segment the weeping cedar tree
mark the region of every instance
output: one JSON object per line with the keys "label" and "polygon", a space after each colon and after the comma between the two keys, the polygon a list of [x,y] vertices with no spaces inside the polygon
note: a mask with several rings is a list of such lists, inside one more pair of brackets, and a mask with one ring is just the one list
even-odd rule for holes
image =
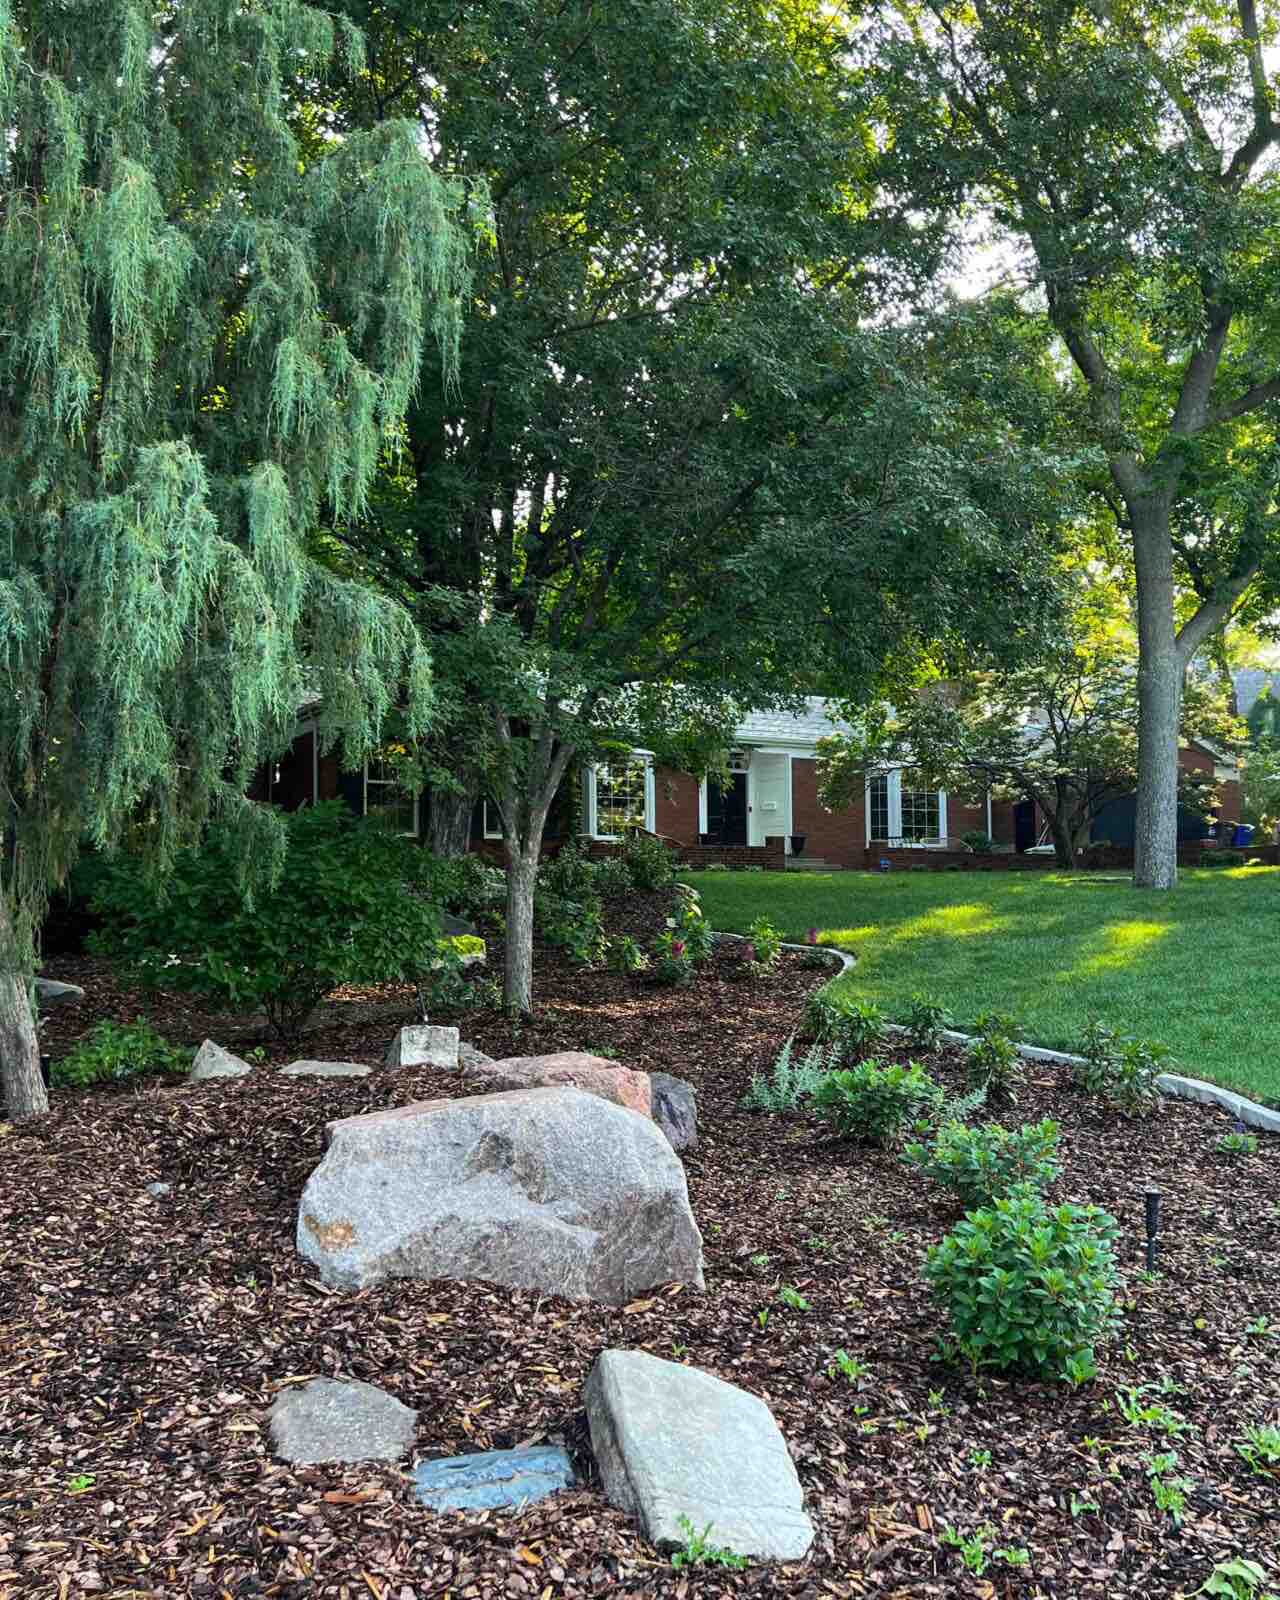
{"label": "weeping cedar tree", "polygon": [[[1091,824],[1107,805],[1134,792],[1138,773],[1139,721],[1136,664],[1132,651],[1120,643],[1068,639],[1034,663],[1012,670],[969,674],[947,685],[936,684],[907,700],[902,711],[865,716],[861,734],[835,736],[820,742],[822,803],[836,810],[862,798],[867,773],[905,766],[920,786],[945,790],[977,805],[987,797],[1034,801],[1048,824],[1058,866],[1070,871],[1089,836]],[[1192,679],[1181,700],[1181,737],[1207,738],[1224,747],[1238,745],[1243,729],[1227,708],[1224,694],[1208,682]],[[1179,799],[1183,806],[1206,817],[1213,813],[1217,798],[1212,776],[1196,770],[1180,772]]]}
{"label": "weeping cedar tree", "polygon": [[457,217],[463,197],[431,174],[412,126],[392,121],[302,158],[283,97],[284,75],[318,74],[339,45],[348,64],[359,55],[358,36],[295,0],[191,0],[167,14],[124,0],[67,8],[0,2],[0,297],[8,310],[0,354],[0,772],[5,850],[0,905],[0,1071],[11,1117],[45,1110],[28,989],[40,912],[85,840],[109,849],[129,830],[160,864],[212,814],[239,822],[246,860],[272,866],[280,845],[273,815],[241,798],[254,767],[287,745],[305,689],[324,695],[326,735],[359,756],[372,742],[389,701],[404,696],[412,722],[424,720],[428,661],[403,610],[312,562],[304,539],[321,515],[359,514],[376,464],[415,390],[424,341],[433,334],[450,370],[470,242]]}
{"label": "weeping cedar tree", "polygon": [[1181,687],[1189,661],[1234,615],[1267,615],[1280,595],[1280,529],[1276,501],[1280,415],[1280,205],[1273,154],[1280,132],[1268,53],[1277,19],[1255,0],[1144,5],[1134,0],[897,0],[854,35],[857,84],[879,87],[892,140],[885,139],[880,175],[886,190],[937,214],[985,209],[1015,268],[1042,296],[1043,315],[1066,349],[1077,381],[1063,383],[1062,410],[1106,458],[1099,493],[1132,549],[1137,603],[1140,714],[1135,884],[1167,889],[1176,883],[1177,754]]}
{"label": "weeping cedar tree", "polygon": [[1038,574],[1053,537],[1057,463],[1030,447],[999,408],[1022,384],[1018,362],[934,359],[932,336],[889,315],[931,294],[934,242],[905,208],[882,209],[860,170],[868,155],[867,111],[835,71],[841,42],[824,7],[701,0],[517,0],[475,6],[384,0],[369,10],[352,0],[351,14],[369,36],[371,72],[332,80],[336,122],[358,128],[390,109],[417,118],[441,167],[482,174],[494,198],[494,231],[465,311],[458,388],[426,385],[409,418],[404,471],[385,478],[366,518],[328,531],[327,558],[403,599],[421,623],[453,713],[425,769],[437,786],[452,761],[456,804],[486,791],[502,820],[508,876],[506,1002],[526,1010],[532,1001],[532,891],[546,817],[572,757],[636,745],[687,767],[704,760],[742,708],[784,704],[807,692],[875,693],[888,672],[908,673],[925,646],[1002,648],[1043,628],[1048,603]]}

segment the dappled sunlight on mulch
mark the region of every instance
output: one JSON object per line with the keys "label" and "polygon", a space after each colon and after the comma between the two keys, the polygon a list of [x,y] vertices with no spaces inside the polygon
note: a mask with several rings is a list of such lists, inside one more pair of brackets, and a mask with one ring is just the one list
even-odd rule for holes
{"label": "dappled sunlight on mulch", "polygon": [[[1232,1447],[1247,1423],[1280,1423],[1280,1339],[1258,1321],[1280,1322],[1280,1141],[1263,1139],[1259,1156],[1227,1166],[1211,1151],[1227,1120],[1204,1107],[1172,1103],[1148,1123],[1126,1124],[1072,1093],[1055,1070],[1034,1066],[1017,1115],[1062,1123],[1066,1171],[1054,1194],[1105,1204],[1121,1221],[1126,1323],[1095,1384],[1079,1390],[972,1377],[931,1361],[941,1324],[918,1276],[921,1254],[955,1218],[954,1208],[885,1155],[834,1144],[810,1117],[770,1118],[738,1109],[751,1072],[769,1064],[819,976],[794,959],[761,984],[733,981],[737,952],[725,950],[692,988],[664,991],[540,958],[537,1016],[518,1027],[492,1012],[458,1018],[465,1036],[494,1055],[579,1047],[688,1077],[698,1086],[701,1145],[685,1159],[693,1207],[706,1238],[707,1293],[658,1291],[622,1312],[472,1284],[393,1284],[350,1297],[326,1291],[292,1247],[297,1199],[333,1117],[458,1091],[447,1073],[380,1069],[367,1080],[280,1080],[264,1070],[247,1082],[56,1094],[53,1117],[0,1142],[0,1593],[125,1595],[454,1597],[627,1595],[1046,1596],[1059,1600],[1191,1594],[1217,1561],[1240,1555],[1271,1564],[1271,1587],[1280,1586],[1280,1475],[1253,1475]],[[819,1533],[810,1559],[789,1568],[675,1573],[590,1483],[520,1514],[444,1518],[412,1507],[398,1468],[291,1469],[271,1460],[262,1414],[281,1384],[319,1373],[365,1378],[419,1409],[423,1455],[564,1439],[588,1474],[580,1385],[603,1346],[637,1346],[703,1367],[768,1399],[790,1443]],[[64,959],[46,970],[87,982],[90,999],[49,1019],[54,1053],[98,1015],[141,1016],[194,1043],[207,1029],[198,1007],[121,991],[98,969]],[[349,1000],[353,1015],[308,1035],[301,1050],[267,1044],[271,1060],[310,1055],[380,1063],[396,1020],[360,1021],[362,1005],[411,1011],[409,994],[377,990]],[[1166,1383],[1157,1399],[1194,1429],[1171,1440],[1125,1422],[1114,1401],[1120,1386]],[[995,1527],[991,1545],[1029,1550],[1029,1565],[968,1573],[940,1533]],[[1153,1505],[1144,1458],[1170,1449],[1192,1485],[1181,1530]],[[1156,1281],[1141,1278],[1143,1189],[1164,1192],[1165,1249]],[[868,1365],[856,1386],[827,1373],[836,1348]],[[784,1306],[780,1286],[794,1286],[810,1309]],[[175,1187],[158,1201],[144,1187],[158,1179]],[[955,1062],[932,1064],[955,1083]]]}

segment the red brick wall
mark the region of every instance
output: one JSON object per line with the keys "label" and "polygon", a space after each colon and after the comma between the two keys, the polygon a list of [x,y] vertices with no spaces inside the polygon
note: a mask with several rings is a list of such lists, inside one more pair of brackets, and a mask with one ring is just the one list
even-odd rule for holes
{"label": "red brick wall", "polygon": [[974,831],[987,832],[987,818],[985,801],[975,805],[962,804],[958,799],[948,796],[947,805],[947,833],[949,839],[958,840],[964,833]]}
{"label": "red brick wall", "polygon": [[1012,846],[1015,838],[1014,801],[992,801],[991,809],[991,836],[998,844]]}
{"label": "red brick wall", "polygon": [[699,802],[699,782],[689,774],[658,766],[654,773],[654,831],[659,835],[689,846],[696,846],[698,842],[700,809]]}
{"label": "red brick wall", "polygon": [[804,855],[844,866],[862,866],[865,852],[866,830],[864,802],[861,796],[850,808],[837,812],[829,812],[821,806],[817,797],[817,762],[810,758],[794,757],[792,761],[792,828],[795,833],[806,835]]}

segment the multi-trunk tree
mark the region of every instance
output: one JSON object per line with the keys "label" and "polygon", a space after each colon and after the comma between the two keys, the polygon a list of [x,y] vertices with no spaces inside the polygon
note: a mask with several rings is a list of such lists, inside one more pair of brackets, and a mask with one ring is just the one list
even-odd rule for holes
{"label": "multi-trunk tree", "polygon": [[437,769],[456,757],[458,807],[483,788],[502,820],[508,875],[506,1000],[530,1006],[532,890],[547,813],[571,760],[619,742],[664,752],[677,737],[706,751],[742,707],[782,703],[810,691],[873,695],[889,673],[908,676],[922,652],[1034,636],[1046,612],[1041,555],[1052,542],[1056,465],[1021,444],[1002,402],[1016,368],[964,363],[949,389],[939,381],[935,330],[901,326],[900,308],[931,293],[935,241],[906,205],[881,206],[864,174],[873,105],[843,91],[840,36],[826,7],[808,1],[780,8],[746,0],[515,0],[476,6],[349,0],[370,41],[370,72],[334,81],[334,117],[355,128],[390,111],[416,117],[441,167],[486,177],[494,199],[494,230],[466,309],[457,387],[427,386],[408,423],[406,470],[387,477],[369,518],[329,530],[327,558],[382,585],[413,608],[452,687],[453,735],[428,755]]}
{"label": "multi-trunk tree", "polygon": [[304,696],[322,694],[326,734],[360,757],[375,739],[383,713],[396,702],[422,727],[428,663],[408,617],[396,604],[314,563],[305,542],[318,520],[359,515],[376,466],[396,438],[431,337],[451,373],[471,238],[457,217],[465,196],[433,175],[414,125],[390,120],[328,144],[312,125],[300,144],[294,117],[299,82],[317,82],[336,53],[348,68],[359,62],[359,37],[299,0],[191,0],[166,11],[123,0],[70,8],[0,0],[0,298],[7,312],[0,347],[0,976],[0,1078],[11,1117],[45,1110],[28,989],[40,911],[86,841],[109,848],[126,833],[160,862],[214,813],[239,821],[245,862],[269,860],[280,837],[271,813],[242,799],[254,767],[287,746]]}
{"label": "multi-trunk tree", "polygon": [[1177,753],[1182,682],[1191,659],[1236,614],[1267,614],[1280,593],[1280,526],[1276,497],[1280,450],[1280,194],[1274,176],[1280,129],[1271,49],[1277,32],[1274,8],[1249,0],[1217,5],[1188,0],[1153,7],[1130,0],[904,0],[851,27],[857,84],[876,83],[884,105],[881,182],[905,203],[964,216],[970,241],[975,211],[988,222],[988,265],[1024,287],[1056,336],[1075,380],[1062,383],[1062,413],[1106,463],[1098,491],[1131,549],[1136,590],[1140,721],[1135,883],[1166,889],[1176,882]]}

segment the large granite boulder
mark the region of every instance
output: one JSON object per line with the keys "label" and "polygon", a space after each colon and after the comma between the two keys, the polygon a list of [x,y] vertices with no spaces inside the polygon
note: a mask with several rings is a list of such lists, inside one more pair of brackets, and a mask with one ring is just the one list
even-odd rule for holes
{"label": "large granite boulder", "polygon": [[332,1122],[326,1154],[304,1187],[297,1226],[297,1247],[331,1286],[355,1290],[393,1277],[471,1279],[619,1305],[661,1284],[676,1281],[703,1287],[701,1238],[690,1209],[683,1167],[654,1123],[576,1088],[540,1088],[421,1103]]}
{"label": "large granite boulder", "polygon": [[33,980],[38,1009],[42,1011],[47,1010],[55,1006],[79,1001],[85,999],[85,990],[80,986],[38,976]]}
{"label": "large granite boulder", "polygon": [[803,1558],[813,1540],[814,1528],[804,1511],[799,1481],[788,1448],[767,1406],[761,1400],[709,1374],[638,1351],[606,1350],[599,1356],[585,1385],[584,1398],[594,1454],[606,1499],[638,1519],[647,1538],[662,1551],[684,1546],[688,1532],[683,1519],[701,1533],[710,1523],[709,1542],[746,1556],[787,1561]]}
{"label": "large granite boulder", "polygon": [[678,1151],[695,1148],[697,1143],[696,1095],[692,1084],[671,1074],[656,1072],[649,1074],[651,1093],[653,1119],[666,1135],[673,1148]]}
{"label": "large granite boulder", "polygon": [[581,1052],[566,1051],[536,1056],[507,1058],[481,1063],[471,1060],[464,1069],[468,1076],[495,1090],[543,1087],[573,1087],[648,1117],[653,1113],[649,1075],[627,1068],[612,1060]]}
{"label": "large granite boulder", "polygon": [[251,1068],[248,1062],[233,1054],[209,1039],[205,1039],[197,1051],[188,1074],[189,1081],[196,1082],[243,1077],[250,1074]]}
{"label": "large granite boulder", "polygon": [[275,1453],[286,1461],[301,1465],[399,1459],[411,1449],[416,1437],[417,1412],[375,1386],[360,1381],[319,1378],[282,1390],[267,1415]]}

